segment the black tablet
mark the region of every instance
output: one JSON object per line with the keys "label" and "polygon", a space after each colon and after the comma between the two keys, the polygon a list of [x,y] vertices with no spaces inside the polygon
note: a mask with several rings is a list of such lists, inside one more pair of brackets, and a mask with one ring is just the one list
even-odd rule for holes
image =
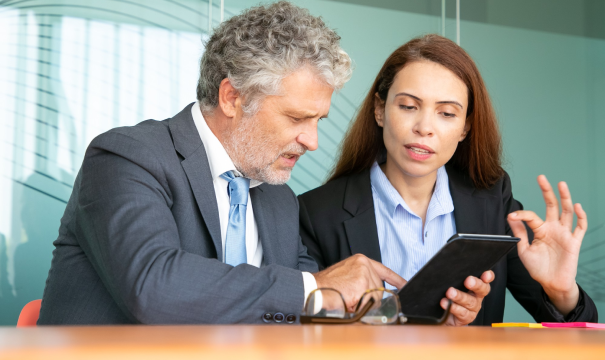
{"label": "black tablet", "polygon": [[402,313],[407,315],[424,316],[440,318],[444,311],[439,304],[441,299],[445,297],[446,290],[453,287],[462,291],[468,291],[463,283],[468,276],[480,277],[483,272],[489,270],[512,249],[516,246],[519,238],[508,236],[472,234],[455,234],[407,283],[399,292]]}

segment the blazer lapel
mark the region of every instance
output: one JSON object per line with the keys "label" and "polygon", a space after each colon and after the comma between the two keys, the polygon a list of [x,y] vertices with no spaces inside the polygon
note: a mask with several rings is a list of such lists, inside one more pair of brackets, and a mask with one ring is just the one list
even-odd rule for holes
{"label": "blazer lapel", "polygon": [[344,222],[345,231],[352,254],[360,253],[376,261],[381,262],[381,256],[376,223],[371,187],[369,169],[361,173],[350,176],[347,182],[343,205],[343,209],[350,213],[353,217]]}
{"label": "blazer lapel", "polygon": [[454,205],[454,213],[456,229],[456,233],[487,234],[487,208],[486,203],[487,199],[478,194],[472,183],[471,179],[466,175],[448,166],[447,170],[449,181],[450,191]]}
{"label": "blazer lapel", "polygon": [[168,121],[175,147],[184,159],[181,163],[188,179],[197,203],[215,247],[218,260],[223,259],[219,216],[213,182],[206,152],[191,114],[191,104],[178,114]]}

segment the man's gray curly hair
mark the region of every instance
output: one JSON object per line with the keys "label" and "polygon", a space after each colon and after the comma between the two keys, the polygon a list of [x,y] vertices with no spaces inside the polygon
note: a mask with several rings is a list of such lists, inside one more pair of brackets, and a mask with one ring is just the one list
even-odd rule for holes
{"label": "man's gray curly hair", "polygon": [[352,72],[350,56],[339,46],[340,36],[326,25],[320,17],[312,16],[309,11],[285,1],[281,1],[269,5],[254,7],[224,22],[216,29],[205,45],[205,51],[202,57],[200,67],[200,76],[197,88],[197,98],[200,102],[202,111],[212,112],[218,105],[218,93],[221,81],[227,77],[233,86],[245,99],[243,111],[249,115],[257,112],[263,96],[279,94],[282,79],[288,75],[304,66],[310,66],[325,82],[336,90],[340,89],[350,78]]}

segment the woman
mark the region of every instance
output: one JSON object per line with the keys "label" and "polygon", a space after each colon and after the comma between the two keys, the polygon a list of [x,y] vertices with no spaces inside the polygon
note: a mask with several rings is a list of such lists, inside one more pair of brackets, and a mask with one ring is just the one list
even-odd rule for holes
{"label": "woman", "polygon": [[[412,40],[396,50],[385,62],[343,141],[339,160],[326,184],[299,197],[301,236],[310,253],[323,269],[358,252],[380,262],[408,280],[437,252],[454,233],[513,234],[521,239],[517,248],[480,279],[469,277],[464,285],[471,290],[468,294],[451,288],[443,295],[454,302],[448,325],[489,325],[503,320],[506,287],[537,322],[558,321],[597,321],[596,306],[575,281],[580,246],[587,226],[586,215],[579,204],[573,205],[566,183],[559,184],[563,212],[559,217],[557,199],[545,176],[537,178],[547,205],[546,222],[542,221],[535,213],[527,211],[512,196],[510,179],[501,166],[501,142],[496,118],[485,85],[473,61],[464,50],[448,39],[434,34]],[[578,218],[578,227],[571,233],[574,210]],[[523,222],[532,230],[528,234]],[[445,297],[440,305],[446,306]]]}

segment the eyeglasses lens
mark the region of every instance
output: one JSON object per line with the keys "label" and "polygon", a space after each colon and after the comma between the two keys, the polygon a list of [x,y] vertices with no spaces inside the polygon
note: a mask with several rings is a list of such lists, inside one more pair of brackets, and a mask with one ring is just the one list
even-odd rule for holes
{"label": "eyeglasses lens", "polygon": [[344,301],[341,294],[338,291],[330,289],[318,289],[310,294],[304,309],[304,315],[318,317],[345,318],[346,314],[346,309]]}
{"label": "eyeglasses lens", "polygon": [[361,322],[367,324],[376,325],[391,324],[396,322],[400,311],[399,301],[396,295],[388,291],[375,290],[368,292],[361,298],[359,307],[362,308],[368,302],[369,298],[374,298],[374,304],[365,315],[361,318]]}

